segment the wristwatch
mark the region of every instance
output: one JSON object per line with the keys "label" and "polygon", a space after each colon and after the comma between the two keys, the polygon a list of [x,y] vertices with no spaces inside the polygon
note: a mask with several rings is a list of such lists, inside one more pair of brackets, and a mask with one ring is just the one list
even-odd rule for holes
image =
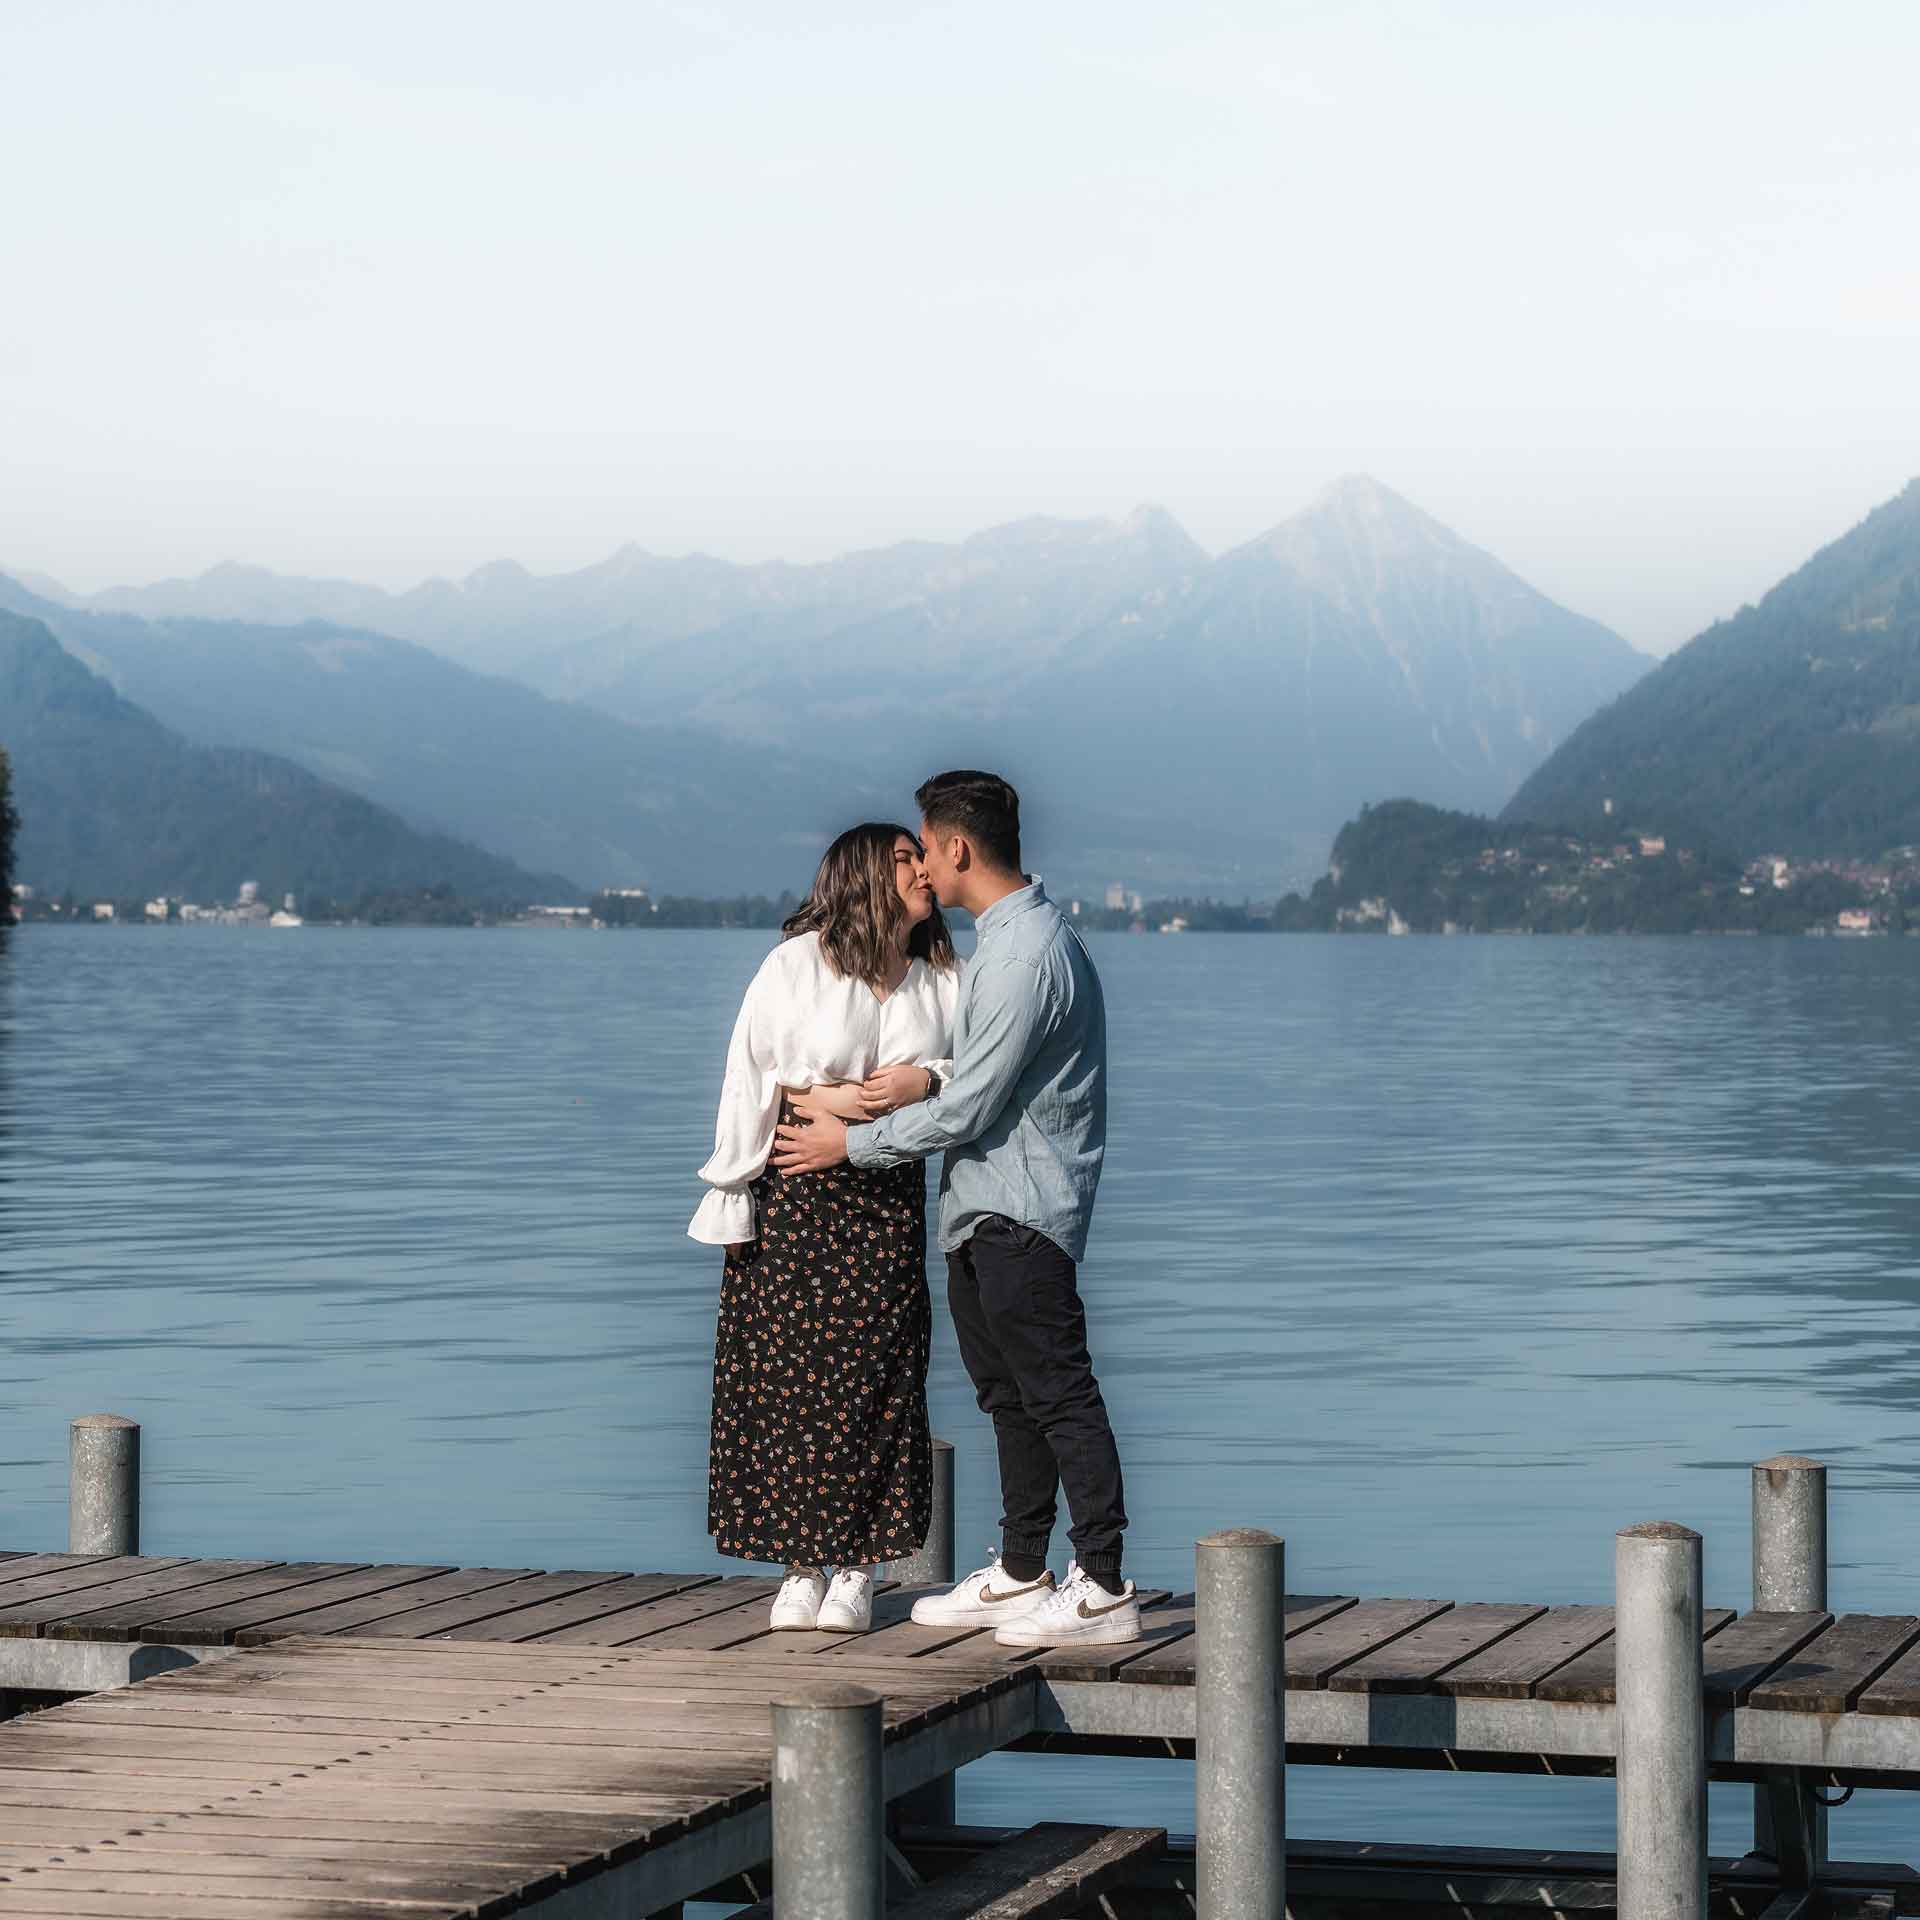
{"label": "wristwatch", "polygon": [[936,1097],[942,1090],[944,1084],[940,1075],[931,1068],[923,1068],[927,1078],[928,1085],[925,1099],[930,1100]]}

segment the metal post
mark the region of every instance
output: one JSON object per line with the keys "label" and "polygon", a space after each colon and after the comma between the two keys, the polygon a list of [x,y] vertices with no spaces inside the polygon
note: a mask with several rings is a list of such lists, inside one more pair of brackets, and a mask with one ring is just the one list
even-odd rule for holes
{"label": "metal post", "polygon": [[73,1419],[70,1430],[70,1486],[69,1551],[78,1554],[137,1555],[139,1551],[139,1480],[140,1428],[138,1423],[118,1414],[96,1414]]}
{"label": "metal post", "polygon": [[1205,1537],[1196,1544],[1196,1722],[1197,1920],[1285,1920],[1285,1828],[1284,1541],[1261,1530],[1235,1529]]}
{"label": "metal post", "polygon": [[799,1689],[772,1702],[774,1757],[772,1804],[774,1901],[781,1920],[884,1920],[883,1850],[882,1703],[879,1695],[857,1686],[826,1685]]}
{"label": "metal post", "polygon": [[[1757,1464],[1752,1471],[1752,1607],[1757,1611],[1820,1612],[1828,1608],[1827,1551],[1827,1467],[1804,1456],[1780,1455]],[[1755,1851],[1811,1878],[1827,1857],[1827,1809],[1814,1800],[1798,1772],[1787,1772],[1755,1788],[1754,1822]],[[1790,1825],[1785,1837],[1773,1813],[1780,1803]]]}
{"label": "metal post", "polygon": [[1621,1530],[1616,1537],[1616,1687],[1618,1920],[1705,1920],[1707,1893],[1706,1819],[1707,1791],[1702,1665],[1701,1535],[1673,1522],[1654,1522]]}
{"label": "metal post", "polygon": [[932,1443],[932,1508],[927,1540],[915,1555],[885,1565],[885,1575],[905,1586],[950,1586],[955,1582],[954,1449],[951,1443],[935,1438]]}

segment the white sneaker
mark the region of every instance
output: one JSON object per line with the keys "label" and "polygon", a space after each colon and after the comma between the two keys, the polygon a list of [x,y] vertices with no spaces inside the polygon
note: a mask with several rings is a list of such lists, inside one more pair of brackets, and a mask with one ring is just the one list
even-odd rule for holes
{"label": "white sneaker", "polygon": [[1064,1586],[997,1630],[996,1643],[1010,1647],[1123,1644],[1142,1636],[1135,1585],[1130,1581],[1117,1599],[1073,1563]]}
{"label": "white sneaker", "polygon": [[820,1610],[827,1591],[827,1583],[823,1574],[815,1568],[790,1569],[772,1605],[769,1622],[772,1631],[807,1631],[816,1627]]}
{"label": "white sneaker", "polygon": [[819,1630],[840,1633],[864,1633],[870,1628],[872,1619],[873,1581],[869,1570],[844,1568],[836,1572],[819,1607],[816,1624]]}
{"label": "white sneaker", "polygon": [[988,1565],[970,1574],[958,1586],[943,1594],[924,1596],[914,1602],[911,1618],[917,1624],[992,1626],[1018,1618],[1051,1596],[1055,1585],[1050,1571],[1044,1571],[1036,1582],[1013,1583],[1004,1575],[998,1554]]}

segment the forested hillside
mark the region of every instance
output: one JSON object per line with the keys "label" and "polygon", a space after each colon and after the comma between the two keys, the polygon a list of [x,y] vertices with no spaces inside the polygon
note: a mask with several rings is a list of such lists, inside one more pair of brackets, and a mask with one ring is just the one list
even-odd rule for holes
{"label": "forested hillside", "polygon": [[1702,634],[1585,724],[1520,787],[1502,817],[1590,828],[1625,817],[1752,852],[1873,856],[1920,840],[1920,480],[1751,606]]}
{"label": "forested hillside", "polygon": [[243,880],[255,880],[270,898],[287,891],[354,898],[370,885],[417,887],[444,882],[472,901],[525,901],[547,895],[577,897],[564,878],[536,875],[460,840],[415,832],[393,814],[274,756],[242,749],[193,747],[66,654],[44,624],[0,611],[0,723],[13,764],[14,800],[23,815],[13,877],[45,891],[119,900],[160,892],[206,901],[231,899]]}

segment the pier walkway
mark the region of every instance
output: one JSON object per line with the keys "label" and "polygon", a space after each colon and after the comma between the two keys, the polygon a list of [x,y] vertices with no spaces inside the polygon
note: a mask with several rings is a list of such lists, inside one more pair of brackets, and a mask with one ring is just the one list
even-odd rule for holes
{"label": "pier walkway", "polygon": [[[978,1633],[912,1625],[906,1591],[882,1594],[873,1633],[857,1637],[766,1632],[767,1580],[735,1577],[17,1553],[0,1557],[0,1688],[83,1697],[0,1724],[0,1914],[307,1919],[506,1914],[531,1907],[556,1920],[651,1914],[725,1882],[745,1901],[772,1848],[773,1702],[798,1700],[827,1680],[883,1696],[885,1796],[891,1802],[1001,1748],[1192,1756],[1196,1738],[1196,1616],[1192,1596],[1153,1595],[1142,1643],[1075,1654],[1009,1654]],[[1612,1608],[1291,1595],[1284,1602],[1285,1735],[1289,1762],[1606,1773],[1617,1755]],[[1705,1763],[1712,1777],[1772,1785],[1783,1859],[1816,1849],[1817,1786],[1920,1786],[1920,1616],[1714,1610],[1704,1614]],[[1920,1912],[1920,1876],[1874,1868],[1885,1911]],[[1019,1913],[1073,1913],[1098,1890],[1091,1879]],[[1117,1860],[1151,1849],[1151,1834],[1104,1849]]]}

